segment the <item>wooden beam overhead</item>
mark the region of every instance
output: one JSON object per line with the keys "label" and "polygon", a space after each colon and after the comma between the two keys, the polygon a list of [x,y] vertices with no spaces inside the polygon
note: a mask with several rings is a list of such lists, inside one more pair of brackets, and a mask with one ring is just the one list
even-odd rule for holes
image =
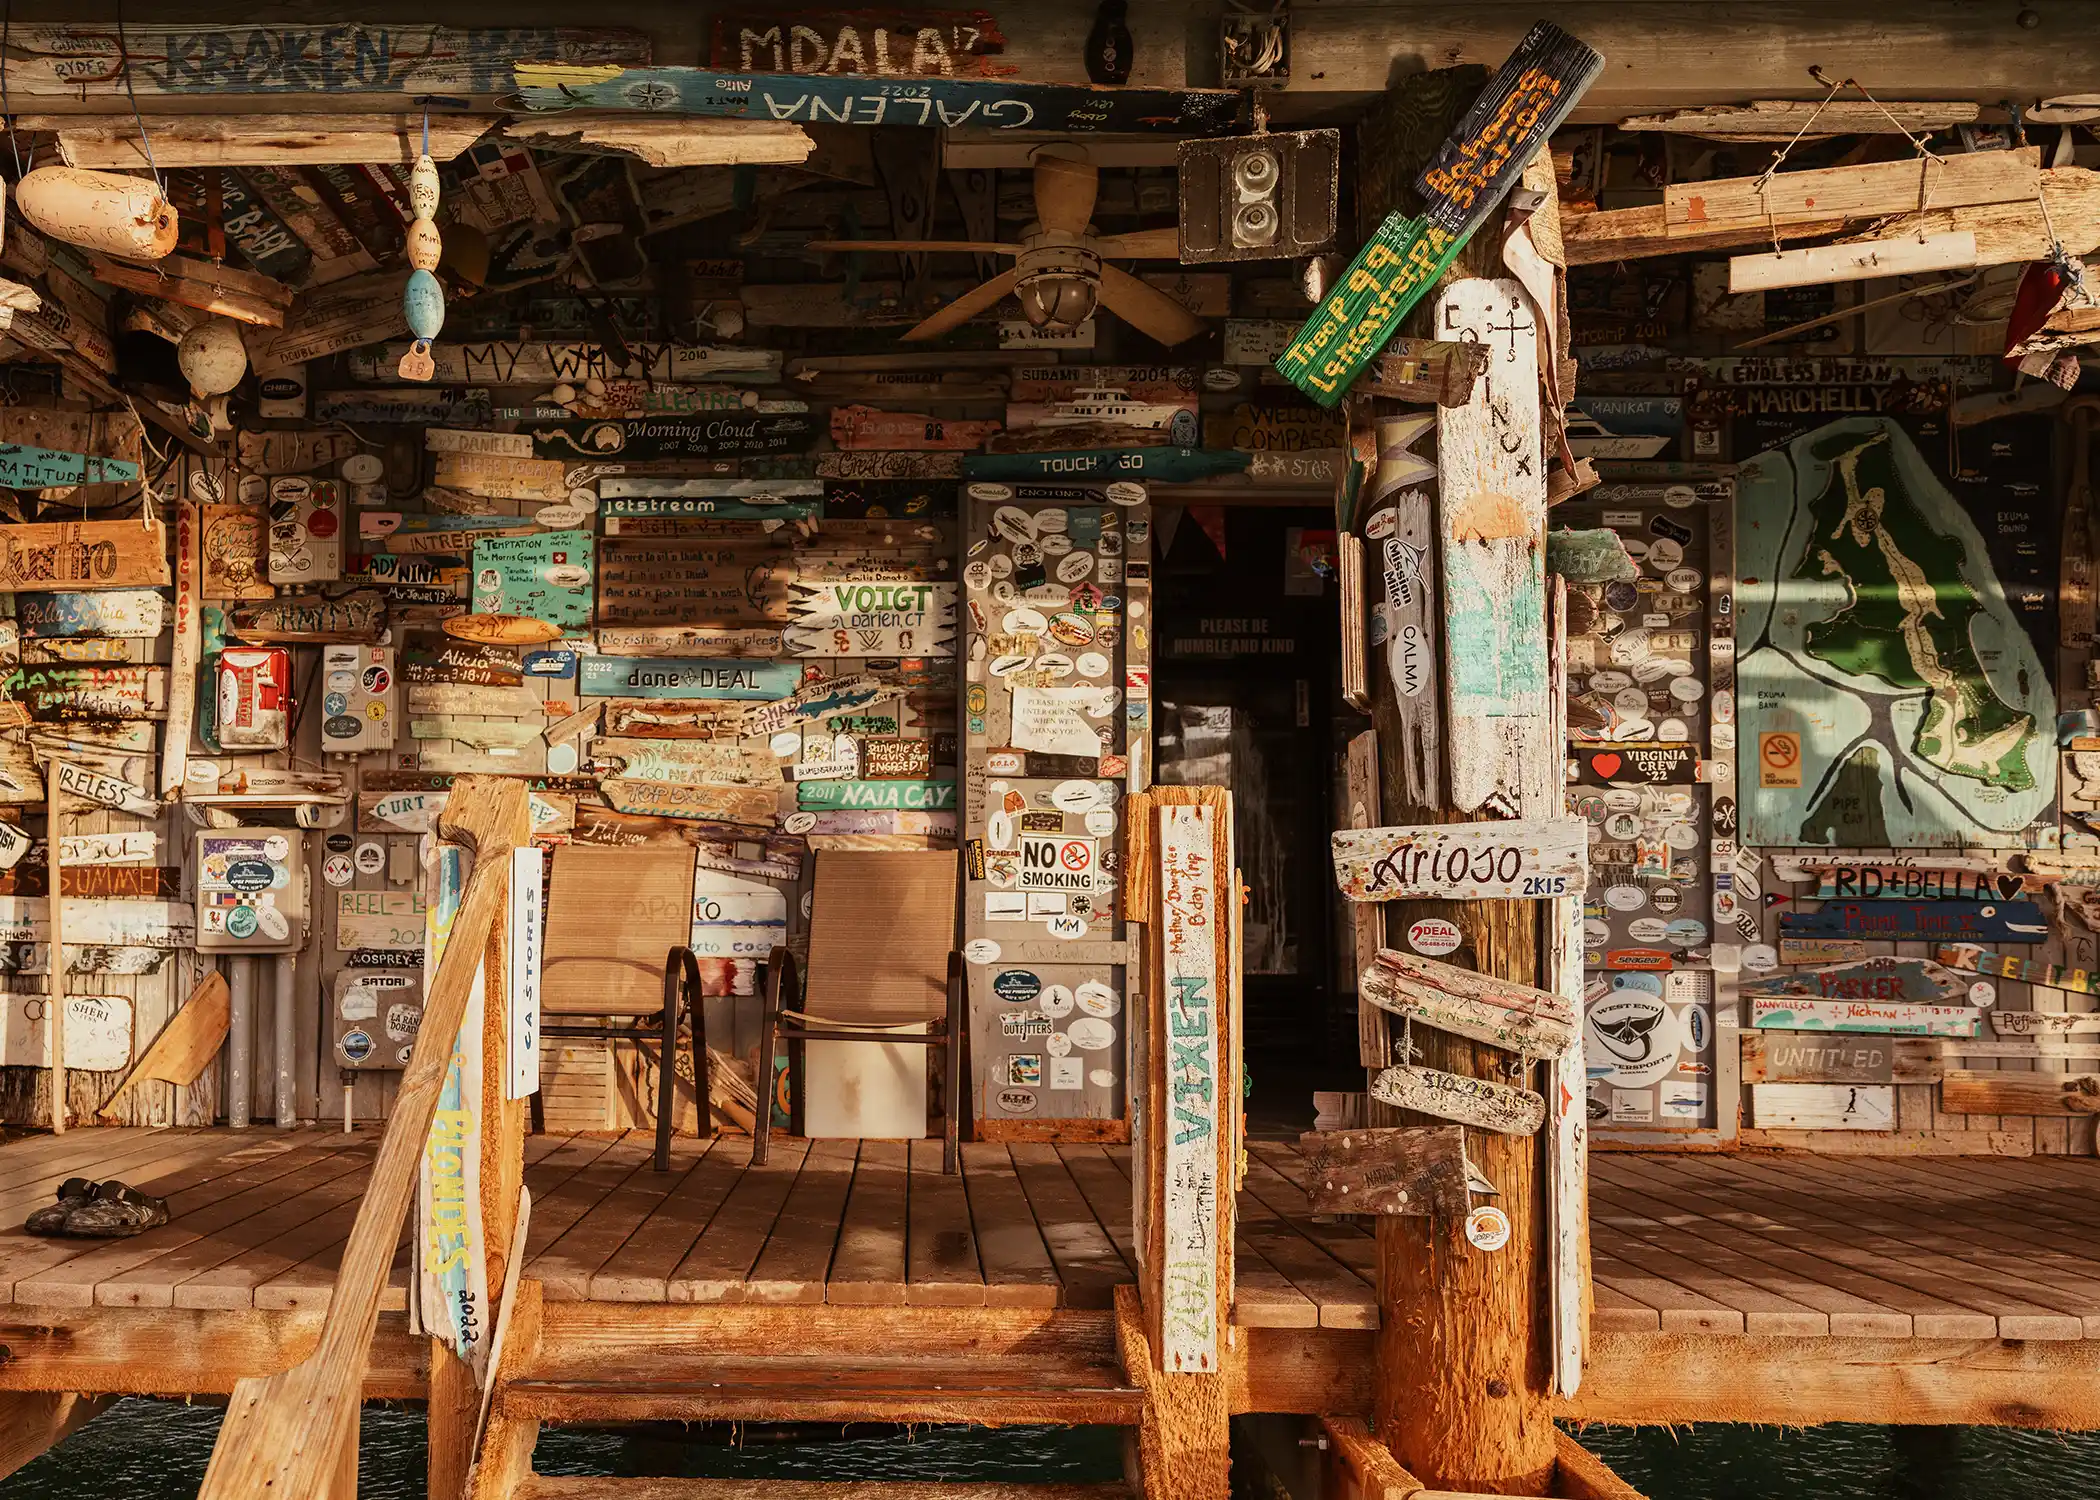
{"label": "wooden beam overhead", "polygon": [[[423,113],[409,114],[231,114],[153,115],[146,120],[153,164],[163,168],[197,166],[260,166],[394,163],[411,167],[423,148]],[[15,119],[16,130],[54,135],[62,161],[76,167],[142,169],[150,165],[137,123],[128,113],[122,116],[25,115]],[[429,151],[435,161],[451,161],[499,122],[496,115],[432,113],[429,120]]]}
{"label": "wooden beam overhead", "polygon": [[[1607,66],[1573,115],[1575,123],[1615,123],[1630,115],[1706,106],[1725,100],[1815,100],[1828,93],[1808,73],[1815,66],[1863,80],[1880,97],[1907,100],[1956,100],[1988,105],[2091,91],[2090,11],[2075,0],[2034,0],[2022,6],[1979,7],[1962,0],[1921,0],[1894,11],[1875,0],[1774,0],[1770,3],[1621,0],[1617,3],[1571,3],[1556,9],[1553,19],[1606,56]],[[1540,13],[1536,6],[1463,4],[1445,0],[1400,0],[1387,4],[1303,7],[1292,14],[1292,85],[1274,97],[1273,114],[1305,94],[1381,94],[1401,75],[1466,64],[1499,66]],[[2038,24],[2024,29],[2017,18],[2030,11]]]}
{"label": "wooden beam overhead", "polygon": [[812,137],[795,123],[762,120],[663,118],[558,114],[514,119],[505,124],[502,136],[540,148],[631,155],[654,167],[769,165],[801,166],[815,149]]}
{"label": "wooden beam overhead", "polygon": [[1926,210],[2034,200],[2038,190],[2039,149],[1944,156],[1912,156],[1903,160],[1673,184],[1664,193],[1665,222],[1670,233],[1696,233],[1729,225],[1797,225],[1835,218],[1861,218]]}
{"label": "wooden beam overhead", "polygon": [[1740,142],[1789,142],[1799,137],[1814,140],[1839,135],[1930,131],[1978,121],[1982,108],[1974,102],[1892,102],[1883,104],[1841,97],[1825,103],[1813,100],[1763,100],[1626,117],[1619,124],[1625,132],[1683,134]]}

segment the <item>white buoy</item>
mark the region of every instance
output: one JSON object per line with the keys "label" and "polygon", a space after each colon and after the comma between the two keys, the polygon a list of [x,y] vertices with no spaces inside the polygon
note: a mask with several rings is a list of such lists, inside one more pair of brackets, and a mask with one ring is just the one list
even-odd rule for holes
{"label": "white buoy", "polygon": [[199,399],[222,395],[233,390],[240,382],[249,366],[244,342],[232,323],[224,319],[214,318],[192,328],[177,347],[178,365]]}
{"label": "white buoy", "polygon": [[175,249],[180,231],[176,211],[150,179],[111,172],[63,166],[37,168],[22,177],[15,190],[16,209],[32,226],[55,239],[119,257],[146,260],[163,258]]}

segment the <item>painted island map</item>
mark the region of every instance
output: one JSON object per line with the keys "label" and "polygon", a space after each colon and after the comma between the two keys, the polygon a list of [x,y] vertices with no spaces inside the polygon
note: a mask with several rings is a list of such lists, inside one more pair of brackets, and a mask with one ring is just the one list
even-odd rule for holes
{"label": "painted island map", "polygon": [[1743,720],[1741,781],[1745,840],[1754,844],[1874,847],[2019,846],[2053,809],[2056,794],[2055,697],[2046,665],[2055,637],[2049,556],[2054,527],[2045,484],[2008,466],[2030,438],[1998,443],[1976,431],[1960,433],[1964,454],[1980,455],[1955,487],[1928,460],[1920,441],[1945,443],[1946,425],[1862,414],[1818,426],[1747,460],[1739,469],[1739,683]]}

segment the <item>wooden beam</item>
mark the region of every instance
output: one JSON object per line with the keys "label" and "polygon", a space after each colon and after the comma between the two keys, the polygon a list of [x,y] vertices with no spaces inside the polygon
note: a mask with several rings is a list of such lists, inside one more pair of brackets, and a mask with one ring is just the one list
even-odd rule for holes
{"label": "wooden beam", "polygon": [[1595,1334],[1580,1394],[1560,1404],[1558,1416],[1576,1421],[1653,1424],[1720,1422],[1803,1425],[1837,1422],[2010,1426],[2065,1430],[2100,1430],[2100,1341],[1679,1335]]}
{"label": "wooden beam", "polygon": [[1673,184],[1664,190],[1665,223],[1672,233],[1730,225],[1795,225],[1833,218],[1858,218],[1982,204],[2032,201],[2038,188],[2040,148],[1946,156],[1915,156],[1896,161]]}
{"label": "wooden beam", "polygon": [[1742,142],[1788,142],[1796,139],[1817,140],[1836,135],[1932,131],[1977,121],[1981,113],[1979,104],[1967,102],[1874,102],[1841,98],[1830,100],[1757,100],[1741,105],[1721,105],[1629,117],[1619,123],[1622,130],[1632,133],[1686,134]]}
{"label": "wooden beam", "polygon": [[[0,1392],[67,1391],[92,1394],[225,1395],[241,1378],[284,1370],[314,1350],[325,1314],[321,1310],[291,1312],[40,1306],[33,1308],[0,1307],[0,1341],[10,1353],[0,1364]],[[364,1386],[365,1399],[421,1399],[427,1375],[427,1340],[409,1335],[403,1313],[382,1314]]]}
{"label": "wooden beam", "polygon": [[1320,1423],[1329,1453],[1330,1474],[1335,1483],[1338,1500],[1410,1500],[1425,1493],[1426,1487],[1395,1460],[1389,1451],[1379,1443],[1362,1420],[1349,1416],[1327,1416]]}
{"label": "wooden beam", "polygon": [[1135,1286],[1125,1285],[1114,1288],[1117,1340],[1127,1378],[1145,1393],[1138,1434],[1143,1500],[1224,1500],[1228,1492],[1229,1405],[1227,1380],[1222,1376],[1169,1375],[1158,1369],[1158,1357],[1147,1335],[1147,1315]]}
{"label": "wooden beam", "polygon": [[1566,1432],[1557,1430],[1555,1436],[1556,1472],[1553,1493],[1563,1500],[1645,1500],[1640,1492],[1620,1478],[1599,1458],[1590,1452]]}
{"label": "wooden beam", "polygon": [[1966,268],[1979,264],[1976,235],[1966,229],[1945,232],[1830,245],[1733,258],[1730,262],[1730,292],[1739,293]]}
{"label": "wooden beam", "polygon": [[1696,251],[1714,251],[1751,245],[1770,246],[1776,240],[1818,238],[1843,231],[1848,221],[1836,218],[1783,227],[1777,235],[1765,225],[1732,224],[1705,230],[1695,235],[1685,231],[1670,232],[1663,204],[1580,213],[1562,210],[1563,241],[1569,265],[1593,264]]}
{"label": "wooden beam", "polygon": [[[1675,0],[1625,0],[1618,4],[1565,7],[1555,15],[1609,60],[1573,118],[1576,123],[1616,123],[1631,114],[1749,99],[1821,99],[1829,92],[1810,76],[1812,66],[1842,71],[1869,83],[1878,97],[1960,99],[1985,105],[2088,92],[2094,87],[2086,44],[2091,16],[2076,0],[2036,0],[2017,8],[1976,7],[1961,0],[1919,0],[1894,16],[1875,0],[1721,0],[1688,6]],[[1469,5],[1453,0],[1400,0],[1386,4],[1308,7],[1292,15],[1292,98],[1306,91],[1373,96],[1426,67],[1499,66],[1540,12],[1536,8]],[[2015,15],[2032,11],[2037,24],[2023,29]]]}
{"label": "wooden beam", "polygon": [[0,1478],[6,1477],[40,1456],[114,1402],[114,1397],[93,1397],[67,1392],[25,1392],[0,1395]]}
{"label": "wooden beam", "polygon": [[[424,114],[418,113],[354,114],[153,114],[149,127],[151,163],[160,167],[361,164],[392,163],[411,167],[423,149]],[[120,116],[28,115],[14,121],[17,131],[54,133],[62,161],[77,167],[147,169],[149,163],[138,126],[128,114]],[[429,153],[438,163],[452,160],[499,122],[499,115],[434,112],[429,115]]]}
{"label": "wooden beam", "polygon": [[545,149],[631,155],[653,167],[769,165],[800,166],[811,156],[815,142],[803,128],[788,122],[761,120],[726,120],[561,114],[549,117],[516,117],[505,124],[502,137]]}

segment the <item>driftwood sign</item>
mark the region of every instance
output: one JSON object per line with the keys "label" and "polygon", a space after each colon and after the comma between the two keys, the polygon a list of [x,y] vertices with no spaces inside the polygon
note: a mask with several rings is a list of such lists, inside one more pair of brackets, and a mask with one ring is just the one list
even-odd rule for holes
{"label": "driftwood sign", "polygon": [[1944,944],[1935,949],[1936,961],[1952,969],[1994,976],[2078,993],[2100,995],[2100,975],[2084,970],[1990,951],[1972,943]]}
{"label": "driftwood sign", "polygon": [[1506,1135],[1529,1136],[1536,1133],[1545,1120],[1545,1100],[1537,1092],[1416,1065],[1398,1065],[1384,1069],[1370,1085],[1370,1094],[1383,1103]]}
{"label": "driftwood sign", "polygon": [[774,11],[742,9],[714,17],[710,65],[728,72],[805,75],[869,75],[892,78],[1002,76],[1015,70],[1001,59],[1007,43],[993,16],[986,11],[857,9],[849,11]]}
{"label": "driftwood sign", "polygon": [[1001,423],[989,420],[954,420],[858,405],[834,406],[830,418],[830,435],[839,450],[973,450],[982,446],[986,439],[1001,429]]}
{"label": "driftwood sign", "polygon": [[620,540],[606,541],[599,558],[598,622],[618,626],[748,627],[766,623],[783,624],[790,618],[791,587],[799,567],[794,554],[770,542],[717,542],[704,539]]}
{"label": "driftwood sign", "polygon": [[1389,949],[1380,949],[1376,959],[1359,977],[1359,997],[1388,1012],[1445,1031],[1537,1058],[1560,1056],[1577,1033],[1577,1017],[1570,1003],[1557,994]]}
{"label": "driftwood sign", "polygon": [[1966,994],[1970,983],[1945,965],[1926,960],[1884,957],[1738,982],[1738,994],[1748,998],[1787,997],[1895,1002],[1946,1003]]}
{"label": "driftwood sign", "polygon": [[2029,900],[1985,902],[1963,901],[1830,901],[1813,912],[1786,911],[1781,914],[1781,932],[1795,936],[1833,936],[1886,941],[1981,942],[2041,943],[2050,936],[2050,923],[2040,907]]}
{"label": "driftwood sign", "polygon": [[1435,478],[1435,466],[1408,450],[1435,424],[1427,413],[1379,419],[1374,428],[1376,462],[1371,477],[1370,516],[1364,527],[1366,541],[1375,546],[1384,597],[1371,633],[1374,643],[1383,638],[1388,672],[1393,684],[1400,732],[1397,753],[1407,796],[1416,806],[1438,806],[1442,784],[1442,746],[1438,608],[1428,571],[1433,554],[1434,524],[1431,493],[1424,482]]}
{"label": "driftwood sign", "polygon": [[952,656],[958,585],[953,582],[875,579],[863,581],[826,581],[795,586],[784,640],[797,657]]}
{"label": "driftwood sign", "polygon": [[97,592],[19,593],[15,599],[17,622],[24,637],[35,639],[82,637],[150,638],[160,635],[168,615],[166,597],[152,589],[114,589]]}
{"label": "driftwood sign", "polygon": [[1858,1001],[1763,998],[1750,1001],[1750,1025],[1759,1029],[1975,1037],[1982,1011],[1972,1007]]}
{"label": "driftwood sign", "polygon": [[652,816],[717,821],[769,828],[776,822],[777,794],[769,789],[695,785],[618,777],[605,779],[600,785],[605,798],[617,812]]}
{"label": "driftwood sign", "polygon": [[[0,591],[133,589],[166,586],[170,581],[165,525],[159,521],[125,520],[0,526]],[[47,481],[25,481],[28,488],[41,488]],[[13,484],[0,474],[0,486]]]}
{"label": "driftwood sign", "polygon": [[805,414],[738,411],[686,417],[671,416],[624,420],[536,422],[529,427],[535,454],[542,459],[615,458],[632,462],[792,453],[808,449],[815,434],[814,422]]}
{"label": "driftwood sign", "polygon": [[1467,1172],[1462,1129],[1452,1125],[1303,1132],[1296,1146],[1311,1172],[1305,1188],[1311,1212],[1318,1214],[1376,1213],[1432,1216],[1448,1224],[1461,1220],[1468,1209]]}
{"label": "driftwood sign", "polygon": [[[784,357],[780,352],[763,349],[628,341],[628,363],[598,343],[508,342],[440,342],[429,350],[435,365],[434,382],[447,385],[494,386],[564,383],[579,385],[590,379],[639,378],[675,383],[714,380],[777,381]],[[345,360],[351,379],[391,384],[398,382],[397,363],[413,346],[402,342],[354,350]]]}
{"label": "driftwood sign", "polygon": [[1335,831],[1331,837],[1338,889],[1352,901],[1431,898],[1466,900],[1499,898],[1538,899],[1580,894],[1587,884],[1588,825],[1580,819],[1552,819]]}
{"label": "driftwood sign", "polygon": [[1489,350],[1483,345],[1460,341],[1395,338],[1387,342],[1384,354],[1356,381],[1351,394],[1380,396],[1421,405],[1460,406],[1469,402],[1477,378],[1488,370]]}

